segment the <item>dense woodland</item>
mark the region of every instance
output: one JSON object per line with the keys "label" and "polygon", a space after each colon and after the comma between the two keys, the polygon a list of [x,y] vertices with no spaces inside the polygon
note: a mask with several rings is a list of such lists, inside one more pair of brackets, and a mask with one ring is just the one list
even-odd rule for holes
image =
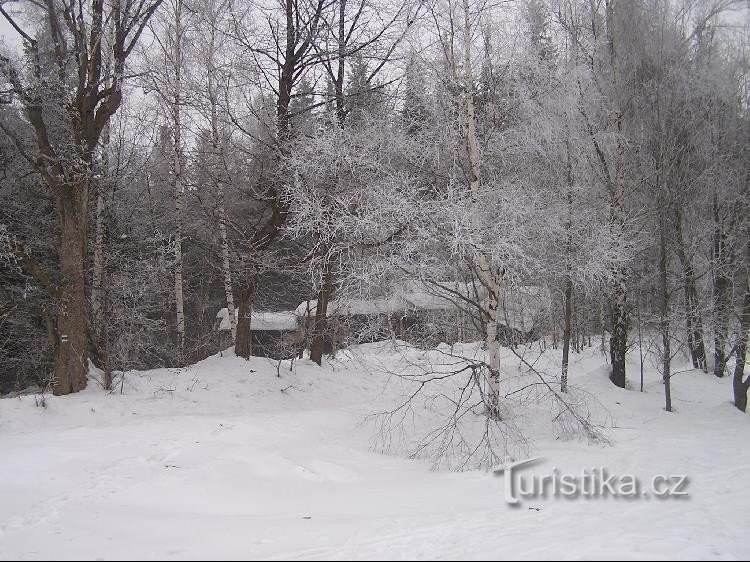
{"label": "dense woodland", "polygon": [[563,352],[559,392],[568,389],[568,358],[585,346],[599,346],[610,366],[613,385],[638,390],[639,373],[626,366],[625,354],[658,355],[668,411],[674,366],[687,360],[708,376],[733,377],[734,404],[745,411],[750,380],[744,373],[750,321],[750,160],[748,3],[744,0],[520,0],[491,3],[468,0],[89,0],[0,1],[6,39],[0,51],[0,201],[0,393],[34,386],[61,395],[84,389],[90,362],[104,371],[103,390],[125,370],[187,365],[221,350],[215,313],[227,307],[237,356],[250,356],[251,310],[289,310],[306,300],[316,300],[316,314],[306,339],[312,360],[322,363],[328,330],[327,305],[333,299],[379,297],[408,280],[428,288],[454,281],[472,285],[476,291],[455,294],[456,306],[471,314],[482,331],[488,357],[477,381],[490,418],[503,415],[499,356],[502,298],[507,290],[528,286],[543,287],[550,298],[538,336]]}

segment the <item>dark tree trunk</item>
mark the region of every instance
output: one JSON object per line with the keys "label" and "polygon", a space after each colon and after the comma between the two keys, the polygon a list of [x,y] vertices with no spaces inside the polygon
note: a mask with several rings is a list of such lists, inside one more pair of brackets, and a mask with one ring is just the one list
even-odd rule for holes
{"label": "dark tree trunk", "polygon": [[615,385],[621,388],[626,388],[626,369],[627,331],[626,293],[625,284],[625,271],[620,269],[614,289],[614,297],[612,305],[612,333],[610,338],[611,380]]}
{"label": "dark tree trunk", "polygon": [[[57,309],[53,329],[55,340],[55,366],[53,391],[57,396],[85,389],[88,366],[88,338],[85,268],[88,220],[87,211],[91,167],[103,129],[122,103],[122,85],[126,60],[161,1],[113,4],[97,0],[73,17],[63,3],[49,1],[39,3],[54,49],[44,50],[51,55],[50,66],[58,71],[53,81],[41,70],[38,42],[24,34],[24,50],[31,64],[21,72],[6,58],[3,64],[6,81],[19,102],[38,149],[22,154],[38,173],[55,199],[59,216],[60,242],[58,249],[60,280],[58,284],[21,248],[13,246],[26,271],[45,287],[55,299]],[[105,43],[103,29],[106,21],[113,26],[112,41],[107,47],[111,54],[111,63],[103,64]],[[75,39],[75,51],[62,47],[68,34]],[[49,115],[55,115],[54,132],[47,120]],[[26,142],[10,133],[19,146]],[[12,20],[4,11],[5,19]]]}
{"label": "dark tree trunk", "polygon": [[715,292],[714,321],[715,325],[714,344],[714,375],[718,377],[723,377],[725,373],[726,363],[728,358],[726,354],[726,347],[728,335],[728,319],[729,303],[731,299],[731,281],[725,274],[719,273],[715,281]]}
{"label": "dark tree trunk", "polygon": [[563,340],[562,370],[561,379],[561,392],[567,392],[568,384],[568,373],[571,333],[572,298],[573,288],[572,281],[568,275],[565,283],[564,304],[564,317]]}
{"label": "dark tree trunk", "polygon": [[252,356],[252,341],[251,316],[256,287],[255,276],[253,272],[247,272],[247,276],[244,284],[239,293],[239,305],[236,331],[235,352],[236,356],[248,359]]}
{"label": "dark tree trunk", "polygon": [[[626,238],[626,164],[626,145],[623,139],[623,112],[622,100],[617,99],[614,108],[609,117],[609,130],[618,136],[614,165],[610,165],[598,141],[594,139],[595,149],[605,175],[605,179],[610,192],[610,221],[618,237]],[[623,266],[616,266],[610,302],[612,330],[610,340],[611,380],[617,387],[626,388],[627,317],[627,269]],[[605,31],[609,54],[609,61],[615,71],[611,75],[611,85],[615,93],[621,91],[622,87],[619,82],[618,63],[619,34],[615,14],[616,2],[605,3]]]}
{"label": "dark tree trunk", "polygon": [[745,380],[744,371],[746,362],[745,359],[747,351],[748,341],[748,334],[750,331],[750,287],[745,293],[739,340],[736,349],[736,361],[733,378],[733,382],[734,398],[736,407],[742,411],[746,411],[748,400],[748,390],[750,390],[750,375]]}
{"label": "dark tree trunk", "polygon": [[714,289],[714,375],[718,377],[724,377],[727,359],[726,348],[728,336],[728,327],[732,296],[732,280],[730,274],[731,269],[727,239],[719,214],[718,205],[715,200],[713,209],[714,219],[713,271]]}
{"label": "dark tree trunk", "polygon": [[641,318],[641,310],[640,295],[638,295],[637,310],[636,308],[638,330],[639,350],[640,382],[640,392],[644,392],[644,366],[643,343],[642,325]]}
{"label": "dark tree trunk", "polygon": [[[302,69],[311,63],[306,58],[313,46],[312,42],[326,3],[320,0],[314,5],[314,10],[305,21],[304,28],[299,27],[301,14],[297,5],[293,0],[283,0],[286,22],[286,35],[284,45],[284,53],[279,69],[279,85],[276,102],[277,124],[277,148],[270,178],[261,178],[260,182],[266,182],[265,186],[270,203],[271,215],[262,228],[258,229],[250,243],[251,253],[259,253],[270,247],[278,237],[288,217],[289,204],[279,187],[279,179],[275,174],[280,170],[281,156],[288,154],[289,142],[293,138],[292,123],[292,116],[289,109],[295,84],[302,74]],[[256,289],[255,273],[249,273],[245,285],[240,291],[236,332],[235,351],[237,356],[248,358],[252,355],[251,315]]]}
{"label": "dark tree trunk", "polygon": [[671,387],[671,356],[670,333],[670,321],[669,316],[670,312],[667,264],[668,260],[664,220],[663,217],[660,221],[660,245],[659,268],[661,311],[660,326],[662,337],[662,374],[665,391],[665,408],[667,412],[672,412]]}
{"label": "dark tree trunk", "polygon": [[581,332],[580,315],[579,311],[575,297],[573,298],[574,305],[573,312],[572,316],[574,329],[573,330],[573,346],[575,353],[580,353],[581,349]]}
{"label": "dark tree trunk", "polygon": [[699,305],[698,292],[692,262],[686,251],[682,226],[682,213],[679,207],[675,207],[675,216],[676,252],[682,266],[683,276],[688,347],[693,367],[707,371],[707,364],[702,321]]}
{"label": "dark tree trunk", "polygon": [[310,359],[321,366],[325,345],[325,338],[327,330],[327,314],[328,306],[333,290],[333,274],[330,260],[326,260],[323,275],[323,282],[318,294],[318,300],[316,308],[316,314],[313,325],[313,330]]}
{"label": "dark tree trunk", "polygon": [[750,375],[745,379],[744,371],[746,362],[745,360],[747,351],[750,328],[750,244],[747,247],[747,264],[748,269],[742,312],[740,320],[740,328],[738,340],[735,352],[736,362],[733,377],[733,382],[734,398],[736,407],[745,413],[747,408],[748,398],[748,392],[750,389]]}
{"label": "dark tree trunk", "polygon": [[54,395],[64,395],[84,389],[87,383],[88,361],[88,340],[85,286],[85,269],[87,230],[87,186],[85,178],[77,189],[60,201],[61,232],[60,251],[59,255],[62,280],[57,301],[55,367],[55,375],[53,390]]}

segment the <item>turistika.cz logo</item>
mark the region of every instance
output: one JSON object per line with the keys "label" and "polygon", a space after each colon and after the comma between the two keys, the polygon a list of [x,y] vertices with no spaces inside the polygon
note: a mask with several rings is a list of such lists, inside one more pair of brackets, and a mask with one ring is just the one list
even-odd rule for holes
{"label": "turistika.cz logo", "polygon": [[655,475],[647,485],[632,474],[617,475],[602,467],[585,468],[580,474],[564,474],[554,467],[552,473],[543,475],[521,473],[523,469],[542,461],[541,456],[530,459],[507,463],[493,471],[495,475],[504,477],[505,501],[511,505],[519,505],[522,499],[555,498],[575,499],[580,498],[604,498],[609,497],[631,499],[648,499],[652,497],[660,499],[674,498],[683,499],[688,497],[687,487],[690,481],[686,475]]}

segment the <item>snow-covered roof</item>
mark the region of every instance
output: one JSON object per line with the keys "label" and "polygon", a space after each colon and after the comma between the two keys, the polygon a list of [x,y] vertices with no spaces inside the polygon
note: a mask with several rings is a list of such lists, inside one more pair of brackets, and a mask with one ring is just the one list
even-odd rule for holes
{"label": "snow-covered roof", "polygon": [[[251,312],[251,330],[256,331],[291,331],[297,329],[298,325],[298,315],[292,311],[271,312],[257,311]],[[221,331],[226,331],[230,330],[229,316],[227,308],[223,308],[217,313],[216,318],[220,321],[218,329]],[[237,309],[235,309],[235,318],[237,315]]]}
{"label": "snow-covered roof", "polygon": [[[455,310],[464,303],[474,301],[476,292],[483,299],[487,291],[482,287],[476,287],[471,283],[458,282],[432,283],[428,284],[418,281],[412,281],[397,287],[389,297],[380,297],[369,299],[334,299],[328,305],[327,316],[365,315],[403,313],[412,310],[435,311]],[[537,286],[524,286],[503,291],[498,322],[523,331],[531,329],[535,318],[539,312],[549,306],[550,299],[548,289]],[[316,313],[317,300],[303,301],[295,310],[296,315],[314,317]]]}
{"label": "snow-covered roof", "polygon": [[[365,299],[334,299],[329,304],[326,316],[373,315],[403,313],[416,310],[429,311],[440,311],[455,310],[464,302],[462,297],[467,298],[470,303],[475,300],[475,291],[479,292],[479,298],[484,298],[486,291],[481,287],[475,288],[474,284],[461,282],[432,283],[428,284],[417,281],[411,281],[396,287],[390,296]],[[522,331],[530,330],[538,314],[549,306],[550,298],[548,290],[542,287],[530,285],[503,290],[498,322]],[[301,317],[314,317],[316,313],[317,300],[303,301],[294,311],[269,312],[254,311],[251,316],[251,330],[260,331],[292,331],[297,329]],[[217,313],[218,329],[222,331],[230,329],[227,310],[223,308]]]}
{"label": "snow-covered roof", "polygon": [[[397,287],[390,296],[365,299],[334,299],[328,305],[327,316],[342,315],[364,315],[401,312],[418,309],[423,310],[448,310],[456,307],[454,303],[457,297],[452,291],[464,296],[473,295],[473,288],[465,283],[447,283],[435,288],[428,287],[418,282],[410,282]],[[303,301],[294,312],[300,316],[316,316],[317,300]]]}
{"label": "snow-covered roof", "polygon": [[[329,303],[327,311],[327,316],[343,315],[371,315],[385,313],[391,313],[400,310],[393,298],[376,298],[372,299],[353,299],[333,300]],[[316,314],[317,300],[303,301],[294,312],[299,316],[309,316],[314,317]]]}

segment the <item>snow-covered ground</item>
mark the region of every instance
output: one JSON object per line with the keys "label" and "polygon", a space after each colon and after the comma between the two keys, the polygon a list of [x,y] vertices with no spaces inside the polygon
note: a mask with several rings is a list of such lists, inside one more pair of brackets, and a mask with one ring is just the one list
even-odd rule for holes
{"label": "snow-covered ground", "polygon": [[[690,370],[673,377],[675,413],[663,411],[663,389],[653,368],[646,369],[646,392],[617,390],[607,380],[603,356],[594,348],[574,357],[570,381],[599,400],[591,409],[592,423],[603,425],[610,444],[561,439],[551,424],[540,421],[547,411],[528,394],[513,407],[520,425],[529,427],[528,454],[545,458],[533,471],[578,474],[585,468],[604,467],[619,474],[631,473],[649,481],[654,474],[689,475],[688,499],[554,498],[527,500],[519,507],[510,507],[504,500],[504,479],[489,472],[433,470],[432,454],[411,461],[405,454],[443,410],[438,399],[418,401],[387,455],[375,450],[386,440],[369,414],[394,407],[411,387],[388,373],[422,362],[440,363],[440,353],[394,352],[391,342],[360,347],[346,352],[321,369],[307,361],[280,364],[259,357],[247,362],[225,353],[184,369],[128,373],[121,391],[105,395],[93,381],[85,392],[62,398],[49,397],[47,408],[36,407],[34,395],[0,400],[0,559],[313,559],[434,559],[749,559],[748,518],[750,507],[750,418],[730,406],[731,382]],[[550,350],[537,357],[535,364],[555,369],[560,354]],[[504,361],[510,374],[518,369],[518,360],[508,353]],[[637,363],[631,364],[630,376],[637,388]]]}

